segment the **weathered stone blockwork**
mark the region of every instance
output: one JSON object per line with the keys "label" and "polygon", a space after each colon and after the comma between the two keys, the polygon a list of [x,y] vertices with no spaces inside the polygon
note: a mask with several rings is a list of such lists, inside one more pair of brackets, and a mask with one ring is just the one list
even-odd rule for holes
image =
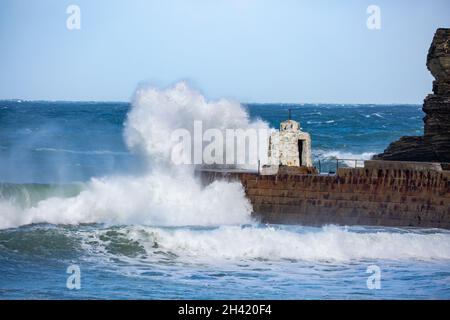
{"label": "weathered stone blockwork", "polygon": [[[269,140],[269,149],[268,153],[269,161],[269,165],[274,166],[297,166],[312,167],[311,152],[311,139],[309,134],[300,130],[300,124],[296,121],[292,120],[288,120],[280,123],[280,130],[272,133]],[[301,151],[299,148],[299,144],[301,144]]]}
{"label": "weathered stone blockwork", "polygon": [[263,222],[278,223],[292,223],[310,225],[336,224],[350,225],[399,226],[450,228],[450,171],[430,171],[376,168],[347,169],[343,168],[335,175],[291,175],[287,174],[269,175],[264,176],[250,173],[223,173],[205,172],[201,173],[205,184],[217,179],[225,179],[241,181],[253,206],[255,216],[259,217]]}

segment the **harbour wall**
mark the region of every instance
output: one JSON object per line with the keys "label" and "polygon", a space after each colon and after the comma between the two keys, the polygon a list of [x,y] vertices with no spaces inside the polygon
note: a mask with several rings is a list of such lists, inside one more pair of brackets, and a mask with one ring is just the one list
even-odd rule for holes
{"label": "harbour wall", "polygon": [[203,182],[207,184],[215,180],[221,179],[241,181],[247,196],[253,206],[254,215],[263,222],[314,225],[334,224],[343,225],[404,226],[442,228],[450,229],[450,171],[442,170],[438,164],[373,161],[367,161],[364,168],[341,168],[333,175],[311,174],[297,174],[293,171],[281,171],[274,175],[261,175],[257,173],[235,172],[200,172]]}

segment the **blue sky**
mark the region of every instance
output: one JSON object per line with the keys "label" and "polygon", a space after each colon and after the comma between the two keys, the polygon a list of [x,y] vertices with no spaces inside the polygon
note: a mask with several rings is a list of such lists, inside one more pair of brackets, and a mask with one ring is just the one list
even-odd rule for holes
{"label": "blue sky", "polygon": [[[188,80],[209,98],[227,97],[246,102],[337,103],[421,103],[426,94],[431,92],[432,78],[425,66],[426,55],[436,27],[450,27],[450,0],[370,0],[314,0],[309,1],[281,0],[266,1],[260,0],[122,0],[0,0],[0,99],[63,100],[90,100],[129,101],[138,84],[165,86],[182,79]],[[373,3],[381,8],[381,30],[370,30],[366,27],[367,7]],[[81,30],[66,29],[67,8],[72,3],[81,8]]]}

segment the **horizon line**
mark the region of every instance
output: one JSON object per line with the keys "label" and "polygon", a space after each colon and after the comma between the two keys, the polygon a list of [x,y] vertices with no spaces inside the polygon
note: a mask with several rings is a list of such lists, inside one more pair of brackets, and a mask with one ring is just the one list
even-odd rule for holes
{"label": "horizon line", "polygon": [[[274,104],[283,105],[343,105],[358,105],[362,106],[373,105],[383,105],[388,106],[392,105],[419,106],[424,104],[422,103],[397,102],[381,103],[371,103],[367,102],[361,103],[354,103],[332,102],[242,102],[237,100],[229,99],[238,102],[243,105],[276,105]],[[132,104],[132,101],[108,100],[58,100],[30,99],[26,99],[13,98],[9,99],[0,99],[0,102],[41,102],[64,103],[111,103]],[[221,99],[211,99],[208,101],[215,101]]]}

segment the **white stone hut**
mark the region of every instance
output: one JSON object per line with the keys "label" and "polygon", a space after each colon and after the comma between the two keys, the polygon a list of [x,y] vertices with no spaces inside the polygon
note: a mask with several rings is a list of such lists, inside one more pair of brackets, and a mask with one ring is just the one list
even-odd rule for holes
{"label": "white stone hut", "polygon": [[280,166],[297,167],[312,167],[311,152],[311,139],[308,133],[301,131],[300,124],[299,122],[292,120],[288,120],[281,122],[279,131],[274,131],[269,138],[268,157],[268,166],[266,166],[266,171],[271,167],[274,169]]}

